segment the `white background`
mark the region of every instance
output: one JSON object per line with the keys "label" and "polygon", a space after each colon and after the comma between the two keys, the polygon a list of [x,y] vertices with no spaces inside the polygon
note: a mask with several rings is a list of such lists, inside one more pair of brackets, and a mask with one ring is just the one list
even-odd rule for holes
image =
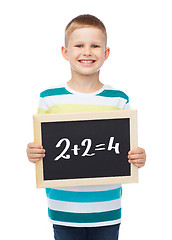
{"label": "white background", "polygon": [[102,1],[94,0],[80,1],[76,0],[70,1],[44,0],[5,0],[0,3],[0,73],[1,85],[0,98],[1,106],[0,131],[1,141],[0,156],[1,166],[0,171],[1,197],[0,209],[1,225],[0,238],[4,240],[9,239],[28,240],[32,239],[53,240],[53,232],[47,216],[47,204],[44,190],[35,188],[35,172],[34,165],[28,162],[26,155],[26,149],[27,143],[33,140],[32,116],[37,110],[40,91],[70,79],[70,69],[68,63],[62,58],[60,49],[63,44],[65,27],[70,20],[80,14],[89,13],[97,16],[104,22],[108,33],[108,45],[111,49],[111,54],[101,71],[101,81],[125,92],[129,95],[132,108],[138,109],[139,141],[139,146],[144,147],[147,153],[147,163],[145,167],[139,170],[139,184],[127,184],[123,186],[123,204],[122,221],[119,240],[130,239],[134,240],[157,239],[172,239],[171,228],[172,201],[171,186],[172,158],[171,154],[172,132],[171,122],[172,118],[171,109],[172,52],[172,10],[171,1],[148,0],[140,1],[134,0]]}

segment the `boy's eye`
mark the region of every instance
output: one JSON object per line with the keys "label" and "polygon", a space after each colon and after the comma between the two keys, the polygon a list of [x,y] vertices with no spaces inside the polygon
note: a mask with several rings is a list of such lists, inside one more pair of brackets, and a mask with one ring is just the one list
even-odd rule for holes
{"label": "boy's eye", "polygon": [[98,48],[100,46],[96,45],[92,45],[92,48]]}
{"label": "boy's eye", "polygon": [[74,47],[82,48],[82,45],[80,44],[79,44]]}

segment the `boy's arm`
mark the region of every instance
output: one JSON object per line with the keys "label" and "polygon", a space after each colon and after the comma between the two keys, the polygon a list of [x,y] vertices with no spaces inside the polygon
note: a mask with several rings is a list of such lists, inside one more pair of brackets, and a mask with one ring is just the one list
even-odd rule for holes
{"label": "boy's arm", "polygon": [[[41,160],[41,158],[45,157],[45,149],[42,148],[44,147],[38,144],[34,144],[36,143],[32,142],[27,145],[27,148],[26,153],[27,151],[27,156],[30,162],[35,163],[36,163],[36,162]],[[44,93],[43,91],[40,95],[39,104],[37,114],[42,114],[49,113],[49,109],[47,105],[43,96],[43,92]]]}
{"label": "boy's arm", "polygon": [[[129,163],[131,163],[135,166],[139,168],[143,167],[145,165],[146,159],[146,154],[144,149],[139,147],[134,149],[133,149],[129,151],[128,155]],[[129,110],[131,109],[129,101],[129,98],[123,109],[124,110]]]}
{"label": "boy's arm", "polygon": [[144,149],[139,147],[134,149],[133,149],[129,151],[128,155],[129,163],[131,163],[135,166],[139,168],[143,167],[145,165],[146,159],[146,154]]}

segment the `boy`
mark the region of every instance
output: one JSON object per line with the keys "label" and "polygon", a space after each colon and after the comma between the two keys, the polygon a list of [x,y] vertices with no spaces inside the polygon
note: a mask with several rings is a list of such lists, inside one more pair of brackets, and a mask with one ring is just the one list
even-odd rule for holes
{"label": "boy", "polygon": [[[127,95],[120,91],[115,90],[111,87],[103,84],[99,81],[99,75],[100,69],[104,62],[109,56],[110,50],[107,46],[107,36],[105,27],[101,21],[92,15],[80,15],[72,20],[67,26],[65,32],[65,46],[62,47],[62,55],[70,63],[71,71],[71,80],[64,84],[55,88],[48,89],[41,93],[38,113],[76,112],[85,111],[101,111],[112,110],[129,109],[129,100]],[[53,224],[55,240],[117,240],[121,218],[121,185],[117,185],[94,186],[82,187],[73,187],[53,189],[46,189],[48,201],[48,211],[50,220]],[[27,147],[27,154],[30,161],[34,163],[45,157],[45,151],[42,146],[30,142]],[[129,162],[140,168],[145,165],[146,155],[144,149],[137,148],[130,151],[128,156]]]}

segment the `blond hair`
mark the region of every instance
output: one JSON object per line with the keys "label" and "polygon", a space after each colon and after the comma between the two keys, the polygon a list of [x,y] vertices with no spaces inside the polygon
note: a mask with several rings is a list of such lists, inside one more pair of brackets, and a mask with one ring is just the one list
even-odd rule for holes
{"label": "blond hair", "polygon": [[94,27],[100,29],[104,33],[105,37],[105,46],[107,43],[107,34],[106,29],[104,25],[101,20],[94,16],[89,14],[83,14],[85,15],[80,15],[73,19],[69,22],[65,29],[65,46],[67,46],[68,41],[71,34],[74,30],[81,28],[90,27]]}

